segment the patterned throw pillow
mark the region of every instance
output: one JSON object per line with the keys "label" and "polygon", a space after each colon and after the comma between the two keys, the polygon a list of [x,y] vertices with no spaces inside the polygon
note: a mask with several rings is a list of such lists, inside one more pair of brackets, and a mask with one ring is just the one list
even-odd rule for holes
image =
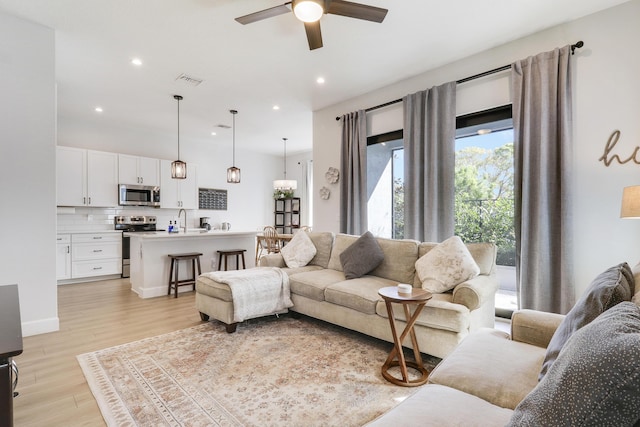
{"label": "patterned throw pillow", "polygon": [[343,269],[344,274],[346,279],[351,279],[358,278],[373,270],[381,264],[384,259],[384,252],[371,232],[367,231],[362,235],[352,244],[340,254],[340,259]]}
{"label": "patterned throw pillow", "polygon": [[316,254],[317,251],[307,232],[303,231],[297,231],[294,235],[290,242],[281,249],[281,254],[288,268],[297,268],[305,266],[311,261]]}
{"label": "patterned throw pillow", "polygon": [[436,246],[416,261],[415,266],[418,276],[422,284],[422,288],[433,293],[442,293],[454,288],[458,284],[477,276],[480,272],[480,269],[466,246],[458,236],[453,236]]}
{"label": "patterned throw pillow", "polygon": [[539,376],[540,381],[552,365],[566,342],[573,333],[588,324],[602,313],[621,302],[630,300],[634,292],[635,284],[632,271],[626,262],[607,269],[595,278],[585,292],[565,317],[550,340]]}
{"label": "patterned throw pillow", "polygon": [[544,378],[516,407],[508,427],[523,426],[586,426],[611,427],[639,425],[640,415],[640,361],[640,308],[631,302],[622,302],[606,311],[571,336]]}

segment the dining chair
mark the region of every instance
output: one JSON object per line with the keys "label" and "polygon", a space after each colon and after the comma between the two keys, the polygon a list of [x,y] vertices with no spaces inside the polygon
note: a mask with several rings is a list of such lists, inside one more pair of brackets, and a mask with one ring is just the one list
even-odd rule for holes
{"label": "dining chair", "polygon": [[272,226],[266,226],[263,230],[264,240],[265,244],[265,248],[268,254],[273,253],[279,253],[281,248],[280,245],[280,241],[276,229]]}

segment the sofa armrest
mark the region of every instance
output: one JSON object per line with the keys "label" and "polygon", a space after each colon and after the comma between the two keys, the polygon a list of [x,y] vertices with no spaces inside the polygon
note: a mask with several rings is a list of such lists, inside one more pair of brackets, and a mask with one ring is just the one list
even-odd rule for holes
{"label": "sofa armrest", "polygon": [[272,254],[268,254],[261,257],[259,261],[259,266],[264,267],[278,267],[283,268],[287,266],[281,254],[279,253],[274,253]]}
{"label": "sofa armrest", "polygon": [[565,317],[564,315],[528,309],[514,311],[511,320],[511,334],[512,340],[530,344],[545,348],[547,347],[555,331]]}
{"label": "sofa armrest", "polygon": [[482,306],[488,301],[494,301],[497,290],[499,285],[495,274],[489,275],[479,275],[474,278],[459,284],[453,289],[453,302],[464,305],[470,310],[474,310]]}

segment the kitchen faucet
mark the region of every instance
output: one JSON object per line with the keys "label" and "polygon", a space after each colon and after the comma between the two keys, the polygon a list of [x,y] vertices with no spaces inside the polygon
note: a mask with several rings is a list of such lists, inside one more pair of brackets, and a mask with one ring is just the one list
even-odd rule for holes
{"label": "kitchen faucet", "polygon": [[178,213],[178,217],[180,220],[182,212],[184,212],[184,231],[185,235],[187,231],[187,214],[185,210],[184,209],[180,209]]}

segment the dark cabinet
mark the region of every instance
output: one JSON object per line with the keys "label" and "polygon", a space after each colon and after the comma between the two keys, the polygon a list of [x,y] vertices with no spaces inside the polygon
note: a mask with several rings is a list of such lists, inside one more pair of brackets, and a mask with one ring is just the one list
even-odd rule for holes
{"label": "dark cabinet", "polygon": [[3,325],[0,329],[0,426],[13,426],[13,395],[15,386],[17,382],[17,368],[11,358],[22,353],[23,349],[22,335],[18,291],[17,285],[8,285],[6,286],[0,286],[0,325]]}
{"label": "dark cabinet", "polygon": [[277,232],[281,234],[292,234],[294,230],[300,228],[300,217],[301,213],[300,198],[296,197],[291,198],[285,198],[275,199],[274,224]]}

